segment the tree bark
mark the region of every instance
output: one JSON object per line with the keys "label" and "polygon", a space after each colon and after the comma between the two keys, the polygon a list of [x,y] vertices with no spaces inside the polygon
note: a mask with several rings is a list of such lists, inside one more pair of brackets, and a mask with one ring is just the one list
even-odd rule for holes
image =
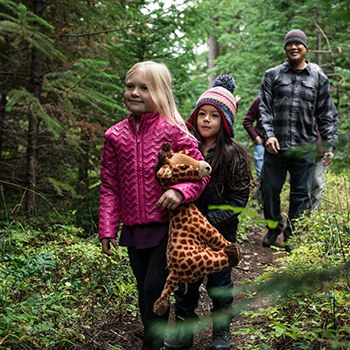
{"label": "tree bark", "polygon": [[[219,45],[217,39],[212,35],[209,36],[209,42],[208,40],[209,45],[208,62],[208,66],[209,70],[212,70],[214,67],[215,69],[215,61],[218,56],[219,50]],[[209,80],[210,85],[215,80],[216,76],[215,72],[212,72],[209,77],[210,82]]]}
{"label": "tree bark", "polygon": [[[208,44],[209,48],[208,57],[208,65],[209,71],[212,71],[209,77],[209,88],[215,79],[216,78],[216,74],[214,70],[215,66],[215,62],[219,54],[219,44],[215,35],[211,34],[209,35]],[[214,23],[219,21],[219,18],[216,17],[212,19]]]}
{"label": "tree bark", "polygon": [[1,94],[0,107],[0,160],[2,160],[3,147],[4,137],[5,117],[6,115],[5,109],[6,105],[6,97],[5,93],[3,93]]}
{"label": "tree bark", "polygon": [[[25,213],[28,218],[33,217],[37,215],[37,154],[38,144],[39,124],[40,122],[33,112],[28,115],[29,120],[27,142],[27,156],[26,173],[27,191],[25,201]],[[34,96],[35,96],[39,101],[42,87],[43,55],[34,47],[32,51],[31,74],[30,89]],[[42,14],[43,5],[41,0],[33,0],[33,12],[41,18]]]}
{"label": "tree bark", "polygon": [[90,136],[88,132],[84,131],[82,131],[81,140],[80,145],[83,151],[82,153],[81,151],[78,167],[78,178],[77,193],[80,195],[86,195],[88,191],[88,185],[89,187],[88,178],[89,163],[90,149]]}

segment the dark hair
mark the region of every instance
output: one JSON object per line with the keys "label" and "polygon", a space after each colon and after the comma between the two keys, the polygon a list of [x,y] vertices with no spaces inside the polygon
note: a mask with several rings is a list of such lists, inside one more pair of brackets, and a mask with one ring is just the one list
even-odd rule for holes
{"label": "dark hair", "polygon": [[[232,190],[238,191],[250,188],[253,184],[253,180],[250,157],[245,149],[236,141],[227,135],[222,124],[216,138],[216,143],[214,152],[209,162],[212,168],[212,182],[223,181],[222,185],[227,186]],[[195,123],[194,130],[196,138],[199,140],[199,149],[203,154],[203,139],[198,130],[197,123]],[[221,177],[217,175],[221,173]]]}

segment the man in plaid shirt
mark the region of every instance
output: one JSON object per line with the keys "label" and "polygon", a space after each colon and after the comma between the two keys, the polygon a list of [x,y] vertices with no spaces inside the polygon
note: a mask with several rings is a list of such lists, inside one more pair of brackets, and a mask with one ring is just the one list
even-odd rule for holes
{"label": "man in plaid shirt", "polygon": [[[305,60],[307,52],[307,37],[303,31],[296,29],[287,33],[284,40],[284,48],[287,59],[284,63],[266,71],[261,84],[260,122],[262,126],[266,152],[264,158],[262,187],[264,212],[265,219],[278,223],[276,228],[269,227],[268,231],[262,242],[263,246],[268,247],[275,244],[279,234],[283,232],[285,243],[293,234],[293,221],[309,208],[311,188],[315,164],[315,149],[319,130],[322,140],[323,148],[322,152],[324,165],[328,165],[333,155],[333,151],[337,143],[338,135],[338,115],[330,95],[330,88],[328,79],[322,71]],[[280,202],[280,196],[288,171],[290,176],[290,197],[288,217],[285,228],[281,213]],[[286,244],[286,250],[291,251],[293,246]]]}

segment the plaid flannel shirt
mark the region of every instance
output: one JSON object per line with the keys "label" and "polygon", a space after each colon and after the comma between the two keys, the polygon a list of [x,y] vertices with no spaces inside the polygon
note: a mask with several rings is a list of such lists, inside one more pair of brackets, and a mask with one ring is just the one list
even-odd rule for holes
{"label": "plaid flannel shirt", "polygon": [[338,114],[330,95],[330,87],[328,79],[322,71],[316,69],[309,63],[305,69],[298,71],[293,70],[287,62],[266,71],[262,80],[261,91],[261,102],[259,107],[260,115],[260,120],[262,125],[265,141],[271,137],[277,137],[282,151],[298,146],[316,143],[319,130],[323,143],[323,151],[331,151],[336,147],[338,140]]}

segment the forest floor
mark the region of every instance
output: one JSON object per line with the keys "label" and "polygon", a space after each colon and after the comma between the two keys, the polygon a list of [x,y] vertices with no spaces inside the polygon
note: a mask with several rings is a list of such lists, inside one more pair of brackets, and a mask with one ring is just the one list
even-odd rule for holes
{"label": "forest floor", "polygon": [[[140,335],[142,332],[142,323],[138,320],[130,319],[127,315],[123,314],[118,319],[108,320],[94,326],[89,343],[73,348],[76,350],[140,350],[142,347],[142,341]],[[277,265],[276,258],[287,254],[282,250],[278,251],[270,248],[264,248],[261,243],[265,230],[261,230],[248,233],[248,239],[240,244],[243,254],[242,259],[238,266],[233,269],[232,276],[236,286],[250,281],[263,273],[268,266],[273,266]],[[193,344],[190,350],[202,350],[209,349],[212,337],[212,329],[210,324],[195,334]],[[211,304],[204,287],[202,285],[201,292],[201,298],[196,313],[201,318],[209,315]],[[233,332],[243,328],[247,328],[251,327],[251,321],[246,317],[242,315],[238,315],[233,318],[231,325],[231,331]],[[233,343],[232,350],[238,349],[238,347],[242,349],[250,336],[243,333],[233,335]],[[242,294],[235,297],[236,302],[245,298]],[[174,317],[172,308],[170,321]]]}

